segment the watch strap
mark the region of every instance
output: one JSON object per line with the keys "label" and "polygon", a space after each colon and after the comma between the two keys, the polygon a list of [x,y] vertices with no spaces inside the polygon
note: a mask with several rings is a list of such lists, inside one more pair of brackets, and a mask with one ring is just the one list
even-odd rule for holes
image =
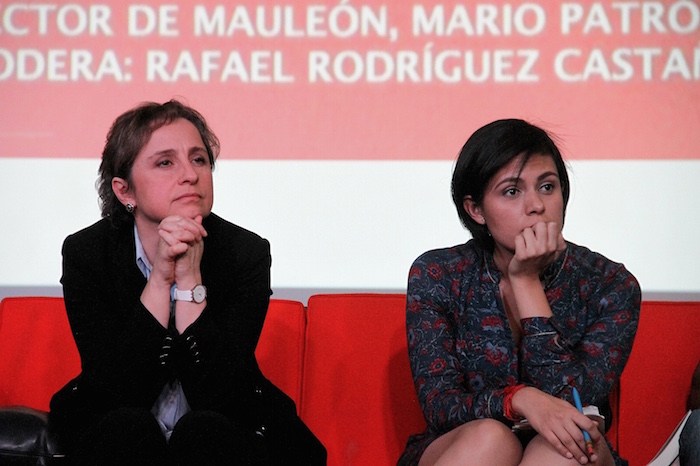
{"label": "watch strap", "polygon": [[183,301],[192,302],[193,300],[193,294],[192,290],[180,290],[176,288],[175,287],[174,295],[174,299],[179,301]]}
{"label": "watch strap", "polygon": [[207,291],[206,287],[200,284],[195,286],[192,290],[180,290],[175,287],[174,295],[174,299],[180,301],[193,302],[198,303],[202,303],[206,299],[207,295]]}

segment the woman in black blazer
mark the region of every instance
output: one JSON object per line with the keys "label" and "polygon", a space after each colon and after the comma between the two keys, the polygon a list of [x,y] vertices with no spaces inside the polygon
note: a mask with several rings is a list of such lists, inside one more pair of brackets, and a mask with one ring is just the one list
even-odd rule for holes
{"label": "woman in black blazer", "polygon": [[98,189],[104,219],[64,240],[62,285],[69,319],[82,362],[82,373],[52,397],[50,419],[55,429],[64,437],[73,464],[149,464],[325,464],[326,450],[297,416],[294,402],[261,375],[254,354],[270,298],[270,253],[268,241],[211,213],[213,201],[212,173],[220,143],[199,113],[175,100],[164,104],[146,103],[117,117],[108,135],[99,171]]}

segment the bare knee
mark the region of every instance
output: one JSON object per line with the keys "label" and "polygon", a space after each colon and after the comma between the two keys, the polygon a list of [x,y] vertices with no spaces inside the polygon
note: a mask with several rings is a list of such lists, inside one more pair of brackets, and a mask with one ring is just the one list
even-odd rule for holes
{"label": "bare knee", "polygon": [[511,431],[509,427],[498,421],[490,419],[482,419],[484,420],[473,421],[473,429],[468,430],[466,429],[462,430],[456,443],[462,443],[469,446],[473,450],[483,450],[491,454],[496,449],[501,448],[511,442],[516,443],[521,446]]}
{"label": "bare knee", "polygon": [[490,419],[479,419],[458,427],[438,438],[427,448],[419,463],[420,466],[464,463],[466,459],[471,464],[494,464],[515,465],[519,463],[522,453],[522,449],[519,441],[507,426],[498,421]]}
{"label": "bare knee", "polygon": [[[581,464],[575,459],[568,459],[557,451],[544,437],[538,435],[526,446],[520,466],[538,466],[544,464],[550,465],[571,466],[578,466]],[[614,460],[611,452],[606,442],[602,441],[596,447],[596,453],[598,457],[595,463],[589,463],[597,466],[614,466]]]}

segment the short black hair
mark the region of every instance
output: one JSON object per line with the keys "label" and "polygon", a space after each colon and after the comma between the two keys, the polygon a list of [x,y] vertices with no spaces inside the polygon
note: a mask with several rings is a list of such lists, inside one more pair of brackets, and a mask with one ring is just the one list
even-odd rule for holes
{"label": "short black hair", "polygon": [[482,203],[487,185],[497,172],[517,157],[523,156],[522,165],[524,166],[531,156],[539,154],[551,157],[556,165],[562,191],[565,214],[570,192],[569,180],[565,163],[557,146],[547,131],[523,120],[517,119],[501,119],[485,125],[472,134],[461,149],[454,168],[451,187],[453,201],[461,221],[481,247],[493,251],[494,243],[486,226],[474,221],[464,208],[464,200],[468,195],[478,206]]}

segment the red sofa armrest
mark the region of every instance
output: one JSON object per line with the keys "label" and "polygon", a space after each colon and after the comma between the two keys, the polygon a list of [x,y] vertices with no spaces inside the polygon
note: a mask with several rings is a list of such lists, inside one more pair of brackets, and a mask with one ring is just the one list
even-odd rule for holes
{"label": "red sofa armrest", "polygon": [[54,393],[80,372],[80,358],[72,336],[62,297],[7,297],[0,302],[0,370],[0,406],[21,405],[48,412],[50,400]]}

